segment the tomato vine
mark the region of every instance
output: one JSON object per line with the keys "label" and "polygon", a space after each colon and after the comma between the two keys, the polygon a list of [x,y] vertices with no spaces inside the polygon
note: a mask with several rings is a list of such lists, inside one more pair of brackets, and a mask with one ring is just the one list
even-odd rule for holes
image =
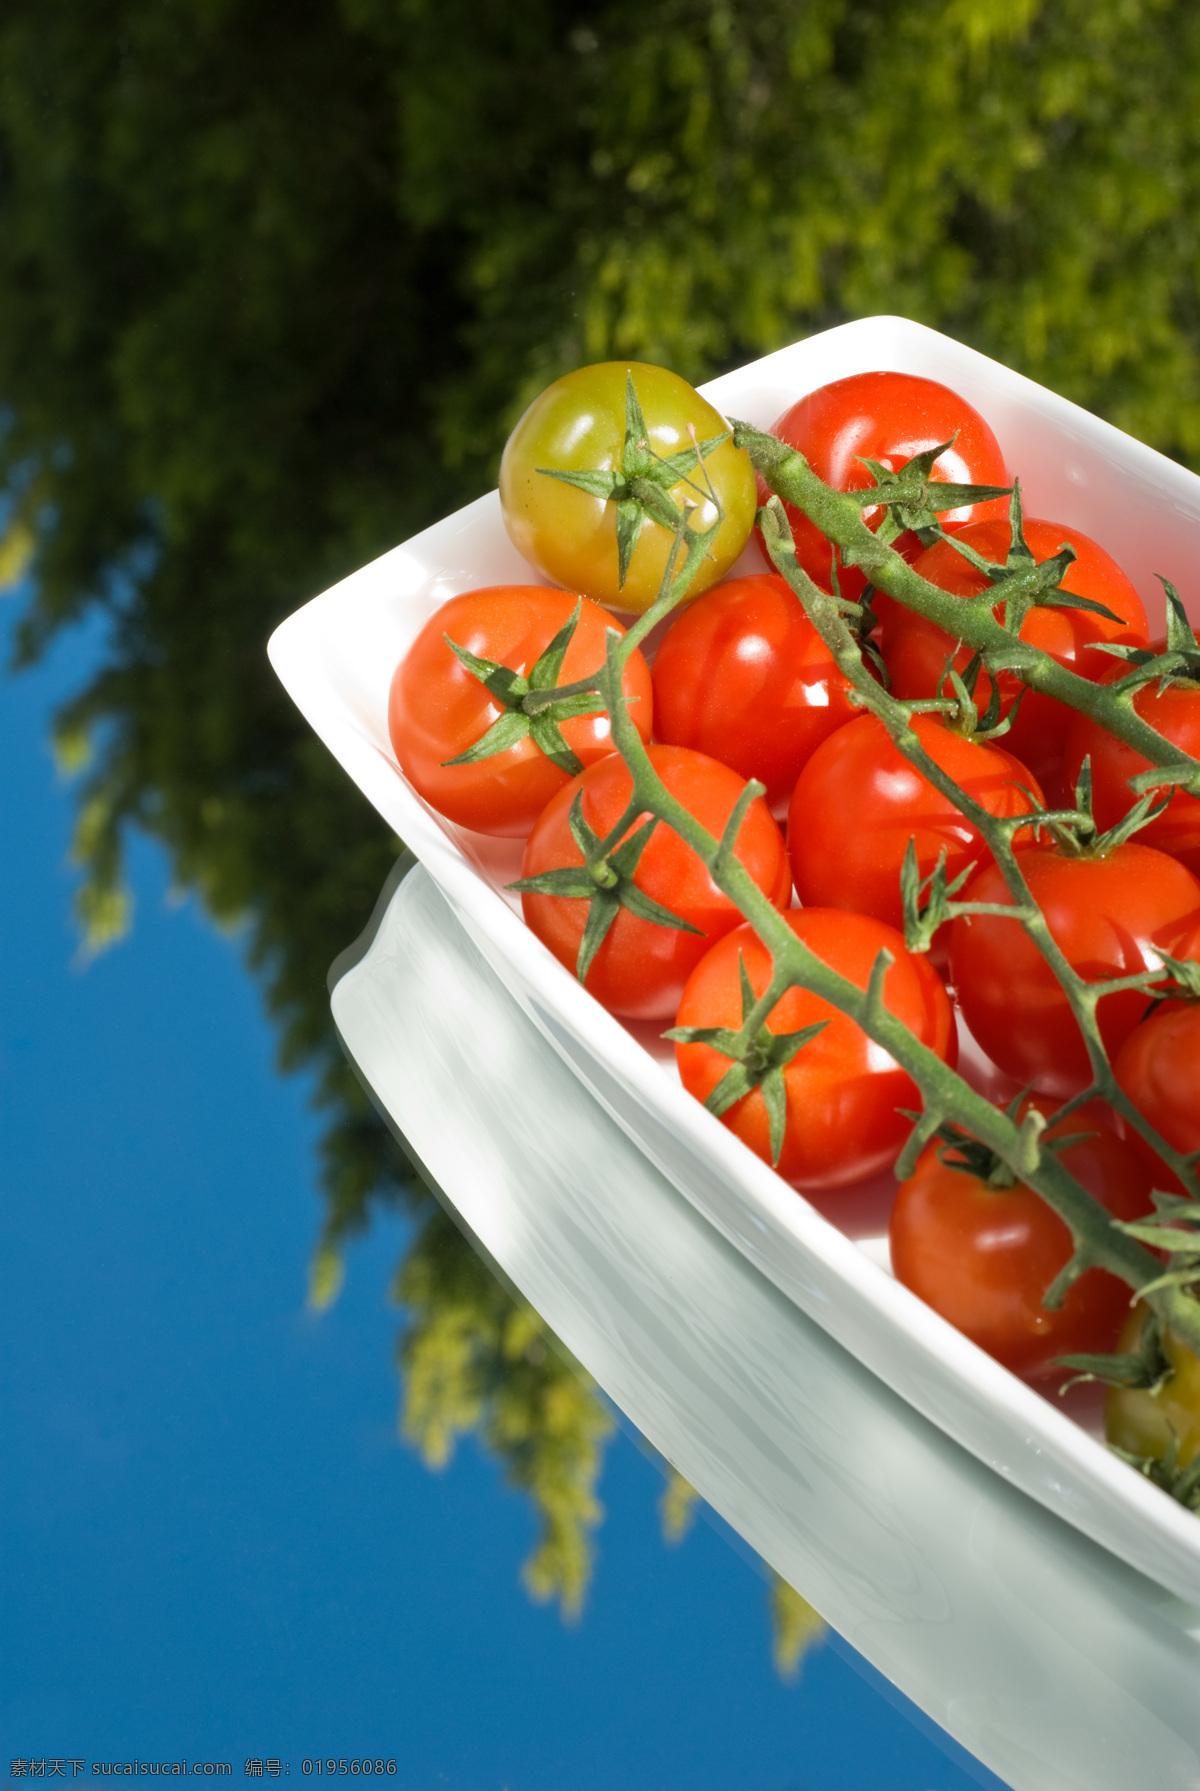
{"label": "tomato vine", "polygon": [[[930,584],[861,521],[863,505],[880,501],[880,487],[842,495],[824,484],[796,451],[755,429],[735,424],[734,438],[775,493],[758,518],[772,558],[854,689],[858,702],[881,720],[898,750],[976,826],[1001,868],[1013,902],[1003,912],[1025,927],[1062,985],[1086,1041],[1094,1081],[1070,1106],[1100,1094],[1139,1131],[1188,1191],[1200,1196],[1196,1154],[1178,1153],[1133,1106],[1113,1075],[1096,1024],[1095,1005],[1107,993],[1162,982],[1163,969],[1089,984],[1066,961],[1028,889],[1012,841],[1029,816],[994,817],[961,789],[926,752],[910,721],[914,709],[889,695],[867,669],[854,623],[862,621],[862,606],[818,588],[798,564],[781,497],[804,512],[839,549],[844,563],[859,566],[872,584],[972,647],[989,671],[1012,670],[1027,684],[1089,714],[1137,751],[1155,768],[1139,780],[1145,791],[1169,783],[1200,794],[1200,763],[1181,752],[1134,712],[1128,679],[1115,688],[1083,680],[1017,637],[1030,606],[1058,600],[1059,559],[1018,568],[980,599],[961,600]],[[631,717],[620,688],[625,662],[641,641],[686,596],[721,521],[701,532],[680,516],[657,600],[624,636],[608,631],[605,663],[593,681],[611,717],[612,741],[633,779],[627,808],[607,835],[590,843],[586,869],[598,882],[630,827],[649,816],[673,829],[700,856],[717,886],[733,900],[771,954],[771,980],[727,1041],[728,1055],[752,1077],[761,1027],[787,988],[804,987],[849,1016],[912,1077],[924,1106],[895,1170],[901,1180],[939,1129],[954,1125],[980,1142],[1041,1196],[1070,1228],[1072,1256],[1043,1299],[1052,1310],[1087,1269],[1104,1268],[1144,1295],[1162,1325],[1200,1353],[1200,1303],[1184,1275],[1167,1273],[1147,1244],[1158,1240],[1153,1222],[1121,1227],[1040,1140],[1047,1122],[1034,1107],[1017,1122],[976,1091],[887,1010],[881,997],[892,954],[881,950],[865,990],[839,975],[804,945],[733,855],[741,820],[762,786],[751,782],[719,839],[712,835],[665,789]],[[884,501],[897,512],[940,509],[954,493],[925,480],[923,466],[914,477],[890,476]],[[967,911],[935,877],[931,895],[947,916]],[[911,871],[907,881],[910,919],[919,924]],[[1080,818],[1071,810],[1046,817],[1065,824]],[[1003,623],[992,612],[998,600],[1006,605]],[[539,693],[547,703],[569,692]]]}

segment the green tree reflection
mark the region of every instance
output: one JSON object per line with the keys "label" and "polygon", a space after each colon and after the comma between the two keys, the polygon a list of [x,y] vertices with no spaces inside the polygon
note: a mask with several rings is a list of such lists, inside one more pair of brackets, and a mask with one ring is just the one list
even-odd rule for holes
{"label": "green tree reflection", "polygon": [[[505,431],[531,393],[562,368],[610,354],[660,360],[694,379],[844,317],[893,310],[946,327],[1184,459],[1200,456],[1196,218],[1200,217],[1200,12],[1184,0],[865,0],[668,0],[651,10],[625,0],[177,0],[7,0],[0,24],[0,462],[9,500],[0,577],[32,556],[36,593],[19,634],[21,663],[89,609],[110,618],[107,666],[58,718],[58,752],[79,777],[80,922],[97,948],[129,925],[120,843],[131,825],[151,832],[218,921],[243,924],[286,1067],[312,1066],[324,1108],[327,1220],[313,1270],[317,1302],[336,1292],[340,1248],[381,1202],[408,1204],[421,1222],[397,1286],[407,1311],[405,1429],[434,1461],[465,1428],[479,1433],[539,1506],[545,1532],[527,1572],[533,1589],[575,1607],[583,1594],[606,1416],[583,1382],[569,1377],[531,1314],[513,1306],[405,1174],[336,1051],[322,973],[362,924],[398,846],[296,717],[268,670],[262,646],[272,626],[307,596],[488,485]],[[783,1656],[807,1630],[783,1592],[774,1601]]]}

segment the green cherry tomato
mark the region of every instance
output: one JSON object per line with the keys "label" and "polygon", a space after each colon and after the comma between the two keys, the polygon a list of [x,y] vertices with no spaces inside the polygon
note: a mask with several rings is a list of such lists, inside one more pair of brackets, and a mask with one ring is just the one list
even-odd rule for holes
{"label": "green cherry tomato", "polygon": [[[620,361],[586,366],[555,381],[531,404],[510,435],[500,466],[500,495],[506,529],[517,548],[532,565],[556,583],[616,609],[641,614],[657,597],[673,539],[671,528],[643,514],[623,583],[619,579],[617,522],[618,496],[606,497],[550,475],[557,473],[622,475],[626,465],[627,386],[630,376],[645,422],[651,467],[727,433],[728,425],[718,412],[679,376],[658,366]],[[715,493],[724,518],[691,587],[694,596],[720,580],[745,547],[756,513],[756,482],[748,455],[727,439],[704,455],[704,473],[694,464],[665,490],[677,508],[695,505],[691,526],[701,530],[711,527],[718,517],[708,487]]]}
{"label": "green cherry tomato", "polygon": [[[1112,1387],[1107,1394],[1105,1413],[1106,1440],[1130,1454],[1162,1461],[1167,1457],[1174,1437],[1177,1466],[1186,1467],[1200,1451],[1200,1359],[1169,1330],[1162,1337],[1162,1350],[1173,1371],[1158,1390]],[[1122,1352],[1135,1350],[1146,1315],[1144,1306],[1138,1306],[1127,1320],[1117,1347]]]}

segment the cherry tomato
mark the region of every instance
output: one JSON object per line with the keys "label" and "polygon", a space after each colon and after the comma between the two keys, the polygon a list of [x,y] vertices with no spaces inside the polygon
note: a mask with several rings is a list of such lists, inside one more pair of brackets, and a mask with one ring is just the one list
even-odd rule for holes
{"label": "cherry tomato", "polygon": [[[921,879],[929,875],[945,849],[947,880],[953,879],[974,860],[991,862],[991,854],[974,826],[904,758],[877,717],[861,714],[818,746],[797,780],[788,816],[788,843],[796,891],[802,904],[853,909],[903,929],[900,871],[910,839],[914,840]],[[1001,747],[971,740],[947,728],[937,716],[917,715],[912,725],[927,753],[993,815],[1028,813],[1035,807],[1027,791],[1042,797],[1035,778]]]}
{"label": "cherry tomato", "polygon": [[[930,478],[942,481],[1003,486],[1009,483],[1001,450],[989,425],[964,399],[942,384],[916,375],[872,371],[835,381],[800,399],[774,424],[771,433],[803,453],[815,473],[839,491],[860,490],[875,482],[862,457],[876,460],[896,472],[913,456],[956,437],[935,465]],[[821,588],[830,590],[832,546],[811,521],[794,507],[785,505],[801,565]],[[1007,499],[996,499],[945,513],[940,520],[947,528],[982,517],[1007,515]],[[866,583],[858,568],[842,568],[839,573],[842,595],[856,599]],[[917,536],[905,533],[892,544],[908,558],[922,548]],[[868,527],[878,530],[885,511],[876,505],[862,512]]]}
{"label": "cherry tomato", "polygon": [[[718,889],[694,851],[661,822],[646,843],[633,876],[639,891],[699,932],[689,932],[648,920],[621,906],[588,971],[584,986],[612,1012],[633,1020],[661,1019],[673,1014],[688,975],[714,939],[738,925],[742,916],[734,903]],[[601,840],[619,823],[629,801],[633,780],[619,755],[612,754],[587,769],[552,800],[531,832],[524,855],[522,880],[585,862],[569,826],[572,803],[581,795],[584,821]],[[651,746],[651,761],[667,788],[712,835],[719,837],[746,783],[732,770],[703,754],[672,746]],[[736,857],[778,908],[790,897],[790,877],[782,835],[761,797],[750,805],[737,840]],[[526,923],[566,967],[575,972],[590,907],[586,899],[525,891],[521,899]],[[626,840],[646,820],[642,815],[621,836]]]}
{"label": "cherry tomato", "polygon": [[[1163,1352],[1174,1371],[1157,1392],[1139,1388],[1110,1388],[1105,1403],[1105,1430],[1107,1441],[1131,1454],[1161,1461],[1167,1457],[1174,1439],[1177,1466],[1186,1467],[1200,1452],[1200,1359],[1169,1330],[1161,1338]],[[1135,1351],[1146,1316],[1145,1308],[1139,1305],[1128,1317],[1117,1344],[1121,1352]]]}
{"label": "cherry tomato", "polygon": [[[1020,854],[1021,869],[1058,945],[1075,970],[1089,982],[1130,975],[1158,966],[1160,950],[1181,958],[1200,956],[1200,882],[1175,859],[1130,841],[1099,857],[1070,856],[1051,846],[1026,847]],[[1091,1080],[1085,1044],[1062,989],[1021,923],[1002,916],[976,915],[956,917],[949,925],[950,972],[966,1025],[992,1061],[1022,1084],[1056,1096],[1075,1094]],[[1147,1010],[1147,995],[1133,990],[1108,994],[1096,1005],[1100,1033],[1111,1058]],[[959,900],[1010,905],[1011,900],[997,865],[981,870],[959,895]]]}
{"label": "cherry tomato", "polygon": [[[1093,787],[1093,813],[1100,828],[1115,826],[1137,798],[1129,788],[1129,779],[1151,768],[1148,760],[1081,712],[1073,717],[1066,741],[1065,768],[1067,787],[1074,788],[1085,756],[1090,759]],[[1183,679],[1160,689],[1159,683],[1144,686],[1134,694],[1133,705],[1137,714],[1178,748],[1194,757],[1200,757],[1200,684]],[[1138,831],[1139,842],[1171,854],[1200,876],[1200,799],[1177,789],[1165,810]],[[1097,682],[1117,682],[1131,667],[1116,660],[1099,674]],[[1155,650],[1165,652],[1165,642]]]}
{"label": "cherry tomato", "polygon": [[[1036,1192],[1021,1182],[999,1187],[967,1169],[954,1167],[955,1147],[931,1144],[922,1154],[912,1177],[898,1190],[890,1227],[892,1265],[898,1279],[978,1345],[1015,1372],[1031,1377],[1048,1372],[1061,1354],[1111,1351],[1129,1309],[1130,1287],[1104,1270],[1088,1270],[1070,1289],[1058,1311],[1046,1310],[1041,1298],[1072,1254],[1069,1228]],[[1061,1150],[1061,1163],[1118,1219],[1137,1219],[1149,1209],[1147,1186],[1140,1161],[1111,1130],[1088,1112],[1048,1126],[1045,1137],[1092,1134]]]}
{"label": "cherry tomato", "polygon": [[[1062,579],[1062,589],[1103,604],[1122,620],[1117,624],[1092,611],[1037,606],[1026,615],[1019,638],[1045,651],[1060,664],[1086,678],[1100,677],[1106,656],[1088,649],[1096,641],[1140,645],[1147,641],[1147,620],[1137,591],[1113,558],[1081,531],[1050,522],[1026,519],[1023,527],[1027,544],[1039,562],[1053,555],[1063,543],[1074,547],[1078,556]],[[960,671],[971,655],[933,622],[895,602],[883,607],[880,645],[895,695],[908,699],[936,695],[950,656]],[[1028,690],[1004,743],[1032,771],[1056,804],[1066,793],[1062,783],[1062,762],[1073,711],[1046,694]],[[987,588],[987,581],[948,542],[940,541],[915,560],[915,570],[940,588],[959,596],[973,596]],[[1004,565],[1011,542],[1008,520],[972,522],[954,534],[989,561]],[[998,675],[1006,711],[1022,687],[1016,673]],[[974,696],[982,709],[987,703],[992,685],[986,674],[981,676]]]}
{"label": "cherry tomato", "polygon": [[[907,1074],[849,1018],[816,995],[794,987],[776,1005],[766,1022],[771,1033],[790,1033],[818,1021],[828,1022],[783,1069],[788,1121],[777,1171],[799,1189],[837,1188],[873,1175],[894,1162],[913,1124],[900,1110],[921,1108],[920,1094]],[[864,989],[879,951],[886,948],[896,958],[883,984],[885,1005],[946,1062],[955,1062],[956,1044],[952,1012],[940,978],[924,958],[909,954],[896,931],[869,917],[836,910],[806,908],[787,912],[788,926],[828,965]],[[679,1027],[740,1027],[743,1015],[738,959],[742,960],[756,996],[769,985],[771,957],[753,930],[745,924],[716,944],[693,970],[678,1011]],[[677,1043],[677,1062],[685,1088],[703,1102],[729,1070],[731,1060],[705,1043]],[[757,1088],[721,1115],[723,1122],[765,1161],[772,1162],[767,1107]]]}
{"label": "cherry tomato", "polygon": [[[393,677],[389,699],[389,731],[396,756],[408,780],[436,811],[464,826],[492,835],[518,837],[527,833],[553,794],[569,782],[572,772],[549,759],[528,733],[503,751],[467,764],[447,763],[474,746],[503,715],[504,706],[452,651],[447,639],[481,659],[496,662],[525,677],[571,618],[579,598],[540,586],[497,586],[463,593],[444,604],[421,630]],[[605,662],[605,630],[618,626],[600,606],[584,599],[577,624],[554,684],[566,684],[588,676]],[[603,710],[562,720],[561,739],[583,766],[612,752],[608,715]],[[632,653],[622,682],[632,717],[643,737],[650,737],[653,694],[649,670],[640,652]]]}
{"label": "cherry tomato", "polygon": [[821,740],[860,712],[848,699],[848,683],[784,579],[776,575],[754,575],[728,580],[706,592],[675,619],[659,645],[654,663],[656,735],[663,741],[703,751],[765,785],[768,803],[776,813],[785,805],[801,767]]}
{"label": "cherry tomato", "polygon": [[[1116,1079],[1130,1099],[1167,1142],[1184,1154],[1200,1150],[1200,1003],[1167,1000],[1130,1032],[1112,1064]],[[1144,1155],[1155,1185],[1162,1189],[1179,1189],[1178,1180],[1139,1135],[1130,1130],[1129,1142]]]}
{"label": "cherry tomato", "polygon": [[[623,586],[619,583],[615,502],[547,475],[547,471],[614,472],[621,470],[626,431],[626,384],[631,374],[647,427],[650,446],[665,459],[727,432],[726,420],[682,379],[662,367],[623,361],[586,366],[555,381],[533,401],[510,434],[500,465],[500,494],[505,524],[512,541],[528,561],[555,582],[621,610],[643,612],[657,596],[673,539],[672,532],[655,521],[644,519]],[[738,557],[749,538],[756,510],[755,476],[748,456],[728,439],[704,457],[704,469],[725,515],[715,541],[690,590],[693,596],[719,580]],[[677,506],[696,503],[694,527],[708,529],[718,518],[703,477],[693,467],[669,492]]]}

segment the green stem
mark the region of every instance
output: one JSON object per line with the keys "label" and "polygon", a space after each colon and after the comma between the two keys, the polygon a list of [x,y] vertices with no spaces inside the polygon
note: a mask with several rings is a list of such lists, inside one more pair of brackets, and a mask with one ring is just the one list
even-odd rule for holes
{"label": "green stem", "polygon": [[[1045,1198],[1071,1229],[1078,1273],[1089,1267],[1104,1267],[1136,1289],[1157,1277],[1161,1264],[1149,1251],[1113,1228],[1110,1216],[1049,1151],[1041,1151],[1031,1166],[1026,1133],[947,1065],[881,1004],[876,986],[865,991],[833,970],[804,944],[734,856],[721,856],[719,843],[661,783],[620,692],[627,644],[612,631],[608,636],[608,659],[600,684],[612,721],[612,738],[634,781],[628,812],[655,815],[677,833],[703,860],[715,882],[734,902],[772,955],[771,1002],[762,997],[742,1026],[746,1044],[785,989],[796,985],[816,994],[847,1015],[888,1052],[919,1087],[925,1109],[925,1130],[949,1120],[980,1140]],[[1162,1315],[1194,1348],[1200,1348],[1200,1307],[1194,1301],[1183,1315],[1162,1311],[1175,1289],[1150,1296]]]}
{"label": "green stem", "polygon": [[[719,531],[723,518],[720,514],[711,528],[702,532],[691,529],[685,518],[674,540],[664,572],[662,588],[654,603],[624,634],[622,660],[623,665],[656,625],[683,601],[702,561]],[[531,691],[523,700],[522,708],[531,715],[570,696],[600,691],[600,669],[596,673],[567,685],[541,691]]]}
{"label": "green stem", "polygon": [[[1026,929],[1063,988],[1086,1043],[1093,1075],[1092,1085],[1074,1100],[1073,1107],[1101,1097],[1133,1123],[1185,1186],[1200,1194],[1196,1165],[1159,1135],[1124,1093],[1113,1074],[1095,1019],[1098,1000],[1119,988],[1137,986],[1139,978],[1116,978],[1097,985],[1081,978],[1058,947],[1024,877],[1019,854],[1013,849],[1013,820],[995,818],[956,784],[927,752],[910,725],[905,706],[885,692],[865,668],[858,643],[845,620],[843,602],[818,588],[798,564],[787,521],[776,501],[762,515],[763,534],[775,567],[793,588],[812,623],[863,703],[883,723],[897,748],[922,776],[951,800],[980,833],[994,856],[1015,905],[1006,912]],[[1200,1304],[1179,1289],[1169,1289],[1150,1297],[1161,1318],[1178,1331],[1200,1335]],[[1076,1253],[1067,1271],[1076,1275],[1099,1261],[1092,1246],[1096,1227],[1092,1221],[1081,1233],[1051,1192],[1042,1188],[1035,1174],[1022,1177],[1037,1189],[1071,1226]],[[1110,1215],[1094,1200],[1094,1217],[1111,1230]],[[1144,1275],[1129,1283],[1137,1288],[1153,1277]],[[1013,1168],[1012,1159],[1000,1153]]]}
{"label": "green stem", "polygon": [[812,471],[803,455],[771,436],[744,424],[736,424],[734,441],[749,452],[753,464],[773,491],[806,514],[841,553],[844,564],[859,567],[868,580],[897,601],[937,624],[952,638],[989,657],[990,668],[1012,670],[1029,688],[1040,691],[1087,715],[1167,773],[1167,779],[1200,796],[1200,763],[1167,740],[1135,712],[1130,693],[1114,694],[1113,688],[1078,676],[1029,643],[1023,642],[996,620],[992,607],[1002,599],[1002,588],[987,592],[982,599],[963,600],[927,581],[892,548],[879,541],[861,518],[861,494],[845,494],[832,490]]}
{"label": "green stem", "polygon": [[1011,917],[1023,925],[1063,989],[1085,1041],[1093,1076],[1092,1086],[1078,1101],[1101,1097],[1136,1122],[1141,1133],[1186,1186],[1200,1194],[1196,1173],[1188,1158],[1163,1139],[1125,1096],[1113,1074],[1096,1020],[1096,1005],[1104,995],[1139,985],[1140,977],[1115,978],[1096,984],[1081,977],[1058,946],[1031,891],[1012,843],[1015,830],[1013,818],[997,818],[959,786],[928,753],[910,724],[908,707],[887,694],[865,668],[860,648],[844,617],[842,601],[821,590],[799,565],[786,520],[776,500],[762,514],[763,533],[773,564],[789,583],[844,676],[853,685],[863,706],[877,716],[902,755],[970,821],[988,845],[1012,898],[1012,908],[968,903],[953,905],[951,912],[986,912]]}
{"label": "green stem", "polygon": [[[623,636],[609,630],[605,664],[595,680],[610,715],[613,743],[630,773],[633,788],[619,832],[643,817],[655,815],[691,847],[767,948],[773,961],[770,985],[744,1018],[737,1046],[749,1049],[766,1017],[789,987],[805,988],[850,1017],[908,1073],[920,1092],[924,1110],[896,1169],[908,1174],[917,1150],[949,1121],[990,1149],[1016,1177],[1033,1187],[1070,1228],[1074,1254],[1046,1298],[1059,1302],[1070,1283],[1089,1268],[1105,1268],[1137,1291],[1159,1279],[1162,1264],[1147,1248],[1117,1229],[1107,1211],[1038,1140],[1041,1117],[1033,1111],[1018,1125],[953,1071],[882,1004],[882,988],[890,954],[882,953],[865,991],[833,970],[805,945],[735,857],[729,840],[717,840],[666,790],[633,723],[621,686],[626,661],[652,627],[683,600],[712,534],[697,537],[681,521],[656,604]],[[803,459],[773,438],[739,427],[737,438],[767,477],[886,592],[922,612],[979,651],[1002,650],[1026,682],[1094,715],[1153,762],[1184,777],[1200,779],[1200,764],[1181,755],[1106,690],[1066,672],[1041,651],[1018,641],[995,621],[989,605],[961,601],[928,584],[861,523],[859,500],[833,492],[811,473]],[[865,706],[877,713],[906,757],[974,823],[997,857],[1016,907],[1005,912],[1026,926],[1064,987],[1088,1044],[1096,1089],[1132,1119],[1188,1185],[1191,1167],[1152,1132],[1116,1086],[1094,1022],[1097,991],[1079,978],[1054,941],[1021,873],[1010,839],[1015,826],[990,816],[929,759],[910,724],[910,713],[869,677],[838,600],[821,591],[798,570],[782,511],[762,518],[782,549],[779,564]],[[1147,1296],[1161,1321],[1200,1354],[1200,1303],[1179,1287],[1159,1287]]]}

